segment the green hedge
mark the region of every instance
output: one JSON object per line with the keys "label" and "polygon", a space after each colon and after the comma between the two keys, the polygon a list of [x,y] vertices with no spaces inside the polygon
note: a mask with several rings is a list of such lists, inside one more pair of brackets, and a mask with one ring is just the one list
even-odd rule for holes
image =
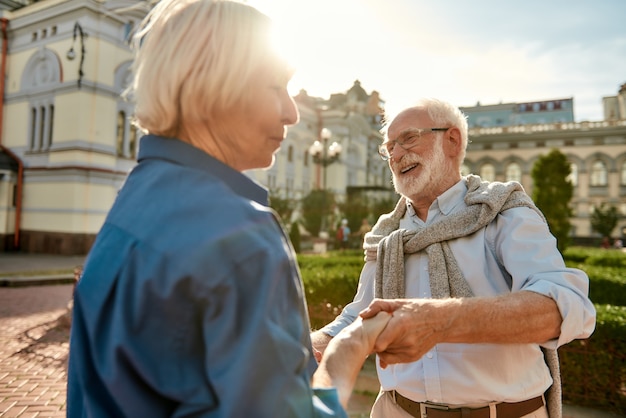
{"label": "green hedge", "polygon": [[312,329],[318,329],[330,322],[338,315],[343,307],[352,300],[356,292],[360,272],[364,262],[363,251],[348,250],[343,253],[332,252],[322,255],[298,255],[298,260],[304,283]]}
{"label": "green hedge", "polygon": [[626,415],[626,306],[600,305],[596,304],[597,316],[596,330],[588,340],[576,340],[559,348],[564,401],[571,404],[604,409]]}
{"label": "green hedge", "polygon": [[[605,409],[609,411],[626,414],[626,253],[616,250],[588,249],[580,247],[571,247],[563,254],[568,266],[578,268],[586,272],[590,279],[590,297],[597,310],[596,330],[588,340],[577,340],[559,349],[563,386],[563,398],[566,403]],[[345,305],[352,300],[357,288],[360,271],[363,265],[363,253],[359,249],[343,253],[332,252],[322,255],[311,255],[299,254],[298,259],[306,291],[312,328],[317,329],[334,319]]]}

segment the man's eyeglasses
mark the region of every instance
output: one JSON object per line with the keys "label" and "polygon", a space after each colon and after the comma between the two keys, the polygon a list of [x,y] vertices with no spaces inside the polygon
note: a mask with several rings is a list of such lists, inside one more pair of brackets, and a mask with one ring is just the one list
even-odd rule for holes
{"label": "man's eyeglasses", "polygon": [[416,128],[410,130],[402,135],[403,139],[392,140],[382,143],[378,148],[378,153],[384,161],[390,160],[394,148],[396,144],[398,145],[407,151],[416,145],[417,145],[419,139],[425,134],[437,131],[446,131],[451,128]]}

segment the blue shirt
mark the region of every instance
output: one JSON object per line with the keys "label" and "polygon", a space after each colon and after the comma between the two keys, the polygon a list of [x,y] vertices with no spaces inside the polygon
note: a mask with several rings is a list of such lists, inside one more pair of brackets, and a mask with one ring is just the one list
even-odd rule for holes
{"label": "blue shirt", "polygon": [[147,135],[141,141],[138,164],[128,176],[86,260],[83,276],[76,288],[70,346],[67,410],[67,417],[305,417],[346,416],[335,389],[312,389],[309,381],[316,366],[311,347],[307,312],[303,287],[294,253],[272,210],[267,205],[267,192],[245,176],[190,145],[179,140]]}

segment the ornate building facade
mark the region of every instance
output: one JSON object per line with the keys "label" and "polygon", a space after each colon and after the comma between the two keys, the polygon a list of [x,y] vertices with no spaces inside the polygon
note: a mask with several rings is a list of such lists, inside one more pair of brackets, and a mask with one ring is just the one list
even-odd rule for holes
{"label": "ornate building facade", "polygon": [[3,98],[0,107],[0,247],[4,250],[69,254],[82,254],[88,250],[127,172],[134,165],[138,134],[129,124],[133,106],[121,99],[120,94],[127,82],[129,65],[132,57],[127,41],[133,25],[148,12],[148,1],[45,0],[36,2],[23,0],[7,6],[1,13],[2,46],[0,94]]}
{"label": "ornate building facade", "polygon": [[514,126],[470,129],[470,142],[463,170],[466,173],[470,172],[480,175],[483,179],[504,181],[513,180],[521,182],[527,192],[532,195],[533,184],[531,176],[532,167],[538,158],[556,148],[568,157],[572,172],[570,179],[574,186],[572,229],[571,236],[579,243],[592,244],[601,237],[591,229],[590,217],[593,211],[603,203],[617,207],[620,217],[612,238],[623,238],[626,234],[626,119],[594,122],[536,124]]}

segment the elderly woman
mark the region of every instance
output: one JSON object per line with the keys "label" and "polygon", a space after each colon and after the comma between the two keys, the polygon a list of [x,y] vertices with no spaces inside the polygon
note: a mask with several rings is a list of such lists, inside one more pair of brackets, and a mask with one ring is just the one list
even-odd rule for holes
{"label": "elderly woman", "polygon": [[298,112],[286,88],[293,71],[272,46],[269,19],[251,6],[231,1],[205,0],[164,0],[148,15],[136,35],[137,54],[134,66],[134,80],[128,94],[136,102],[136,123],[146,134],[141,141],[137,166],[130,172],[87,258],[82,277],[76,288],[68,377],[67,417],[157,417],[182,416],[239,417],[301,417],[346,416],[345,407],[360,367],[389,318],[388,313],[348,328],[325,353],[318,367],[312,351],[303,287],[293,250],[267,200],[267,192],[244,175],[241,171],[271,166],[288,127],[298,121]]}

